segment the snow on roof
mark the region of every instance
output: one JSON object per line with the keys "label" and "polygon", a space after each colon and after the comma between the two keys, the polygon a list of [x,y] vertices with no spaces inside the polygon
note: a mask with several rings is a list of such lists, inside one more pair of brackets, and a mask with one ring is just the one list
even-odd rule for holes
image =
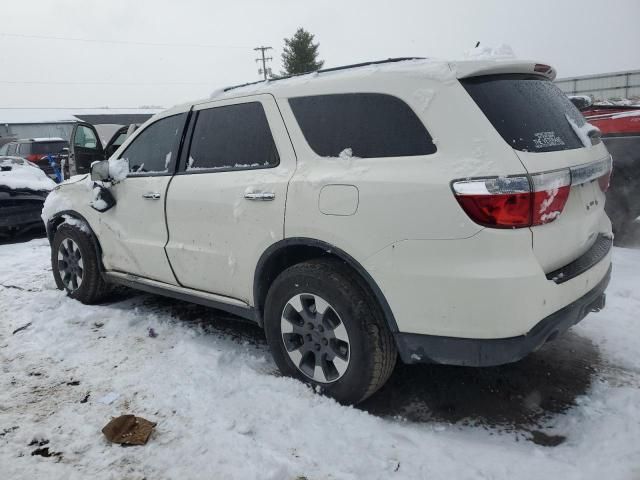
{"label": "snow on roof", "polygon": [[418,74],[433,80],[445,83],[460,78],[480,75],[510,73],[535,73],[546,76],[552,80],[555,76],[555,71],[548,66],[546,71],[541,71],[535,67],[546,65],[533,61],[516,59],[511,50],[508,46],[502,46],[496,49],[483,49],[467,54],[465,59],[448,61],[441,59],[421,58],[399,59],[390,59],[386,62],[373,62],[340,68],[323,70],[279,79],[274,79],[218,89],[212,92],[208,100],[226,98],[272,91],[307,83],[311,81],[332,78],[349,79],[381,73],[405,73],[414,75]]}
{"label": "snow on roof", "polygon": [[62,123],[75,122],[79,121],[81,116],[86,115],[123,115],[142,114],[153,115],[163,110],[162,108],[55,108],[9,108],[0,108],[0,124],[21,124],[44,123]]}

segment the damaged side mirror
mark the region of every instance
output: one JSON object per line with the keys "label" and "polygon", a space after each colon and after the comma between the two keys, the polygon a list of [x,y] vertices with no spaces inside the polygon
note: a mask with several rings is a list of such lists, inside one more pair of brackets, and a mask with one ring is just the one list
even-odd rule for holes
{"label": "damaged side mirror", "polygon": [[92,163],[90,173],[91,171],[91,180],[96,181],[105,181],[109,180],[109,163],[107,159],[102,161],[97,161]]}
{"label": "damaged side mirror", "polygon": [[[90,202],[90,206],[94,209],[100,212],[105,212],[112,208],[112,207],[116,205],[116,201],[114,197],[110,191],[105,187],[94,182],[93,191],[93,200]],[[93,167],[92,169],[92,175],[93,173]]]}

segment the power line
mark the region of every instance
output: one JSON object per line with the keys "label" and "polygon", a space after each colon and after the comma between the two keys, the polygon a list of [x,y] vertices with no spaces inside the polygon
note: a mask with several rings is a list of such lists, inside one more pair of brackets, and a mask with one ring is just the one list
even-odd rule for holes
{"label": "power line", "polygon": [[0,84],[13,85],[73,85],[118,86],[154,86],[177,85],[190,85],[194,86],[201,85],[214,85],[214,82],[99,82],[56,81],[33,81],[29,80],[23,81],[16,81],[0,80]]}
{"label": "power line", "polygon": [[259,74],[263,74],[265,80],[267,81],[268,75],[271,75],[271,69],[266,67],[267,62],[274,59],[271,57],[265,57],[265,51],[273,49],[270,47],[261,46],[254,48],[254,51],[261,51],[261,58],[254,59],[257,62],[262,62],[262,69],[259,69],[258,72]]}
{"label": "power line", "polygon": [[177,47],[200,48],[213,48],[244,49],[251,48],[247,46],[229,45],[203,44],[185,43],[165,43],[147,42],[133,41],[83,38],[37,35],[9,33],[4,33],[0,32],[0,36],[9,37],[34,39],[67,41],[111,44],[124,45],[154,46],[163,47]]}

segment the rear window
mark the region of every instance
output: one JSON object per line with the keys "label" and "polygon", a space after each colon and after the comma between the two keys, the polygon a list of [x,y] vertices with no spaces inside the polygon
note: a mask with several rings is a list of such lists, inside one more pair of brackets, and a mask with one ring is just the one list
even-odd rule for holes
{"label": "rear window", "polygon": [[34,154],[56,154],[61,152],[63,148],[68,147],[68,143],[64,141],[58,142],[39,142],[28,144],[23,144],[20,149],[22,153],[24,150],[28,150],[29,153]]}
{"label": "rear window", "polygon": [[462,79],[461,83],[505,141],[515,149],[522,151],[545,152],[582,148],[582,142],[569,122],[567,116],[579,127],[586,123],[582,115],[565,94],[550,81],[541,77],[528,75],[495,75]]}
{"label": "rear window", "polygon": [[431,137],[422,122],[405,102],[394,96],[374,93],[353,93],[298,97],[289,99],[289,103],[299,125],[309,145],[318,156],[337,157],[343,150],[351,148],[353,156],[364,158],[412,156],[432,154],[437,150]]}

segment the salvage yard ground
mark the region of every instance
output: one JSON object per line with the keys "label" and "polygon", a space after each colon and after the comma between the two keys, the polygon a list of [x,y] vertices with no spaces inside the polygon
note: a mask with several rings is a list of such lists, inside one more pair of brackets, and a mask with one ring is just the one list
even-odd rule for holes
{"label": "salvage yard ground", "polygon": [[[48,244],[44,238],[21,243],[0,245],[0,479],[179,479],[394,479],[485,478],[640,479],[640,250],[615,248],[614,269],[605,311],[592,314],[567,334],[516,365],[482,369],[436,366],[399,366],[385,388],[358,408],[344,407],[293,380],[279,376],[259,329],[210,309],[122,289],[100,306],[84,306],[55,289],[50,269]],[[158,423],[146,446],[125,448],[108,442],[99,430],[113,417],[129,412]]]}

